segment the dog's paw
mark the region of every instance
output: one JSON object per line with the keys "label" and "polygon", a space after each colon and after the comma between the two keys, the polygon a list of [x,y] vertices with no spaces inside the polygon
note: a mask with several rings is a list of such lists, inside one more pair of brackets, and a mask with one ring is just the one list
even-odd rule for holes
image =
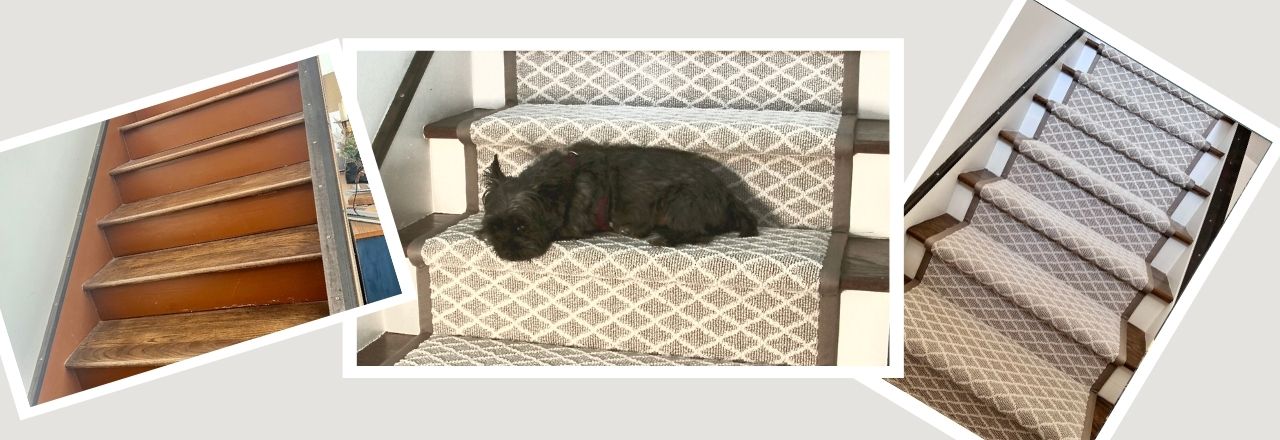
{"label": "dog's paw", "polygon": [[648,240],[648,243],[654,246],[669,247],[676,246],[669,241],[666,237],[659,236]]}

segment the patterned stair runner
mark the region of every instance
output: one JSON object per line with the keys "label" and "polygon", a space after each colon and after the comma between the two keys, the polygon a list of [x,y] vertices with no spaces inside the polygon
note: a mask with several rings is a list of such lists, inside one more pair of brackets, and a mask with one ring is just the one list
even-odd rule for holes
{"label": "patterned stair runner", "polygon": [[482,214],[477,213],[425,242],[421,252],[430,276],[435,337],[453,336],[676,357],[759,364],[808,365],[834,362],[834,327],[830,315],[839,309],[823,305],[833,293],[819,292],[832,243],[841,237],[839,214],[849,210],[836,195],[837,168],[837,134],[852,102],[845,95],[845,64],[850,54],[838,52],[531,51],[513,53],[515,96],[507,107],[470,122],[461,141],[474,145],[479,169],[496,156],[507,174],[516,174],[539,154],[581,142],[670,148],[703,154],[724,165],[716,171],[760,219],[760,236],[745,238],[725,234],[708,244],[665,248],[609,232],[582,240],[556,242],[546,255],[524,263],[500,260],[474,234]]}
{"label": "patterned stair runner", "polygon": [[457,336],[440,336],[427,339],[395,365],[400,366],[683,366],[746,365],[738,363],[723,362],[701,359],[651,355],[641,353],[577,348],[564,346]]}
{"label": "patterned stair runner", "polygon": [[1169,216],[1178,201],[1206,194],[1187,173],[1202,154],[1221,154],[1204,138],[1222,114],[1114,50],[1103,47],[1087,73],[1065,69],[1077,82],[1060,101],[1035,98],[1048,111],[1033,137],[1003,131],[1001,135],[1015,150],[1002,176],[979,170],[961,175],[961,181],[974,189],[975,199],[964,219],[940,217],[912,229],[928,250],[920,274],[905,296],[906,377],[890,381],[984,438],[1089,438],[1094,418],[1090,404],[1114,365],[1124,362],[1128,313],[1145,294],[1167,291],[1167,279],[1148,264],[1148,258],[1167,236],[1190,243],[1190,234]]}

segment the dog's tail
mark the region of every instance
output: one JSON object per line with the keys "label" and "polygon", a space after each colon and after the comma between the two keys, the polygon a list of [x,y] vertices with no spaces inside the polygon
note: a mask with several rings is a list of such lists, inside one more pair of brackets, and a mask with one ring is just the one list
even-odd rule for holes
{"label": "dog's tail", "polygon": [[758,235],[758,227],[757,220],[754,214],[749,210],[745,204],[736,197],[730,195],[729,213],[735,228],[739,233],[739,237],[752,237]]}

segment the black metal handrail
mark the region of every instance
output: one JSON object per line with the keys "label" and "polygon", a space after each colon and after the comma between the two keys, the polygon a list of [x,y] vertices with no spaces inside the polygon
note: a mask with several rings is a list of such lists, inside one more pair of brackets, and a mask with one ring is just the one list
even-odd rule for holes
{"label": "black metal handrail", "polygon": [[1082,37],[1084,33],[1083,29],[1079,29],[1056,51],[1008,98],[1001,104],[995,112],[991,115],[935,170],[912,193],[906,200],[904,214],[909,213],[941,180],[946,174],[950,172],[995,125],[1030,88],[1041,78],[1044,73],[1058,61],[1073,44]]}

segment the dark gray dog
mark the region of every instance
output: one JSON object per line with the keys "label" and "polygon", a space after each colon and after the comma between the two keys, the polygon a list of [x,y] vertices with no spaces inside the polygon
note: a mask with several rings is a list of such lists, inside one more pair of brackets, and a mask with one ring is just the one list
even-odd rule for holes
{"label": "dark gray dog", "polygon": [[710,242],[716,235],[736,231],[742,238],[758,235],[757,219],[712,170],[720,165],[712,159],[693,153],[669,149],[628,146],[602,146],[579,144],[562,150],[553,150],[541,155],[517,176],[505,176],[496,157],[483,175],[487,189],[483,197],[485,213],[477,235],[491,245],[499,257],[514,261],[527,260],[543,255],[554,241],[583,238],[597,232],[613,231],[636,238],[656,237],[649,240],[652,245],[665,246]]}

